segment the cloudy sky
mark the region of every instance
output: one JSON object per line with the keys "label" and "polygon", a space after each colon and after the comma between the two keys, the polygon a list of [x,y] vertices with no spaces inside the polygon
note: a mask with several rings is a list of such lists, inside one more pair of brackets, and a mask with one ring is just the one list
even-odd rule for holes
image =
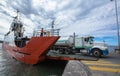
{"label": "cloudy sky", "polygon": [[[96,41],[103,41],[103,39],[107,43],[111,45],[117,45],[117,30],[116,26],[115,9],[114,1],[106,0],[0,0],[0,40],[3,40],[4,36],[5,33],[8,32],[9,28],[14,16],[16,16],[16,11],[18,8],[21,13],[20,16],[21,16],[21,20],[23,23],[26,30],[26,35],[31,35],[34,29],[40,29],[41,27],[46,28],[50,28],[52,20],[54,19],[55,21],[55,28],[60,29],[60,35],[64,36],[68,36],[73,34],[73,32],[80,36],[85,36],[89,35],[94,36]],[[118,8],[118,14],[120,15],[120,0],[117,0]],[[119,24],[120,22],[120,17],[119,18]]]}

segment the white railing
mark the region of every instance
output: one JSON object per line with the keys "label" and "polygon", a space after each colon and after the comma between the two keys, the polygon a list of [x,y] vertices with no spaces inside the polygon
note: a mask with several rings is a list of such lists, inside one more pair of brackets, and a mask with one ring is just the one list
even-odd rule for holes
{"label": "white railing", "polygon": [[44,30],[42,33],[41,30],[34,30],[33,35],[35,37],[37,37],[42,36],[40,37],[49,36],[59,36],[59,30],[61,29],[47,29],[49,30]]}

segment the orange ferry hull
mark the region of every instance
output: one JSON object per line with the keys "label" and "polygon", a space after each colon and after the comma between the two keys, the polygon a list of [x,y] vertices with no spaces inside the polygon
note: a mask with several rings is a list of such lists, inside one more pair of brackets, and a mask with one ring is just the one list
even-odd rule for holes
{"label": "orange ferry hull", "polygon": [[49,50],[51,46],[52,47],[59,38],[59,36],[55,36],[57,37],[53,36],[48,37],[50,36],[46,37],[48,36],[44,37],[32,37],[28,43],[27,43],[25,47],[21,48],[20,48],[16,46],[15,45],[15,44],[10,45],[10,43],[8,42],[4,42],[3,44],[3,48],[16,59],[19,61],[20,61],[27,64],[35,64],[46,59],[47,57],[46,58],[46,54]]}

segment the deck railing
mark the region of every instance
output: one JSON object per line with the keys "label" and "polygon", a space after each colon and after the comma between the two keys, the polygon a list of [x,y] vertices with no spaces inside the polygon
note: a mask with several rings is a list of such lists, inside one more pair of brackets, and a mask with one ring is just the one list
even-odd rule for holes
{"label": "deck railing", "polygon": [[59,36],[59,30],[61,29],[49,29],[51,30],[47,29],[49,30],[44,30],[42,33],[41,30],[36,30],[33,32],[33,36],[36,37],[42,36],[40,37],[49,36]]}

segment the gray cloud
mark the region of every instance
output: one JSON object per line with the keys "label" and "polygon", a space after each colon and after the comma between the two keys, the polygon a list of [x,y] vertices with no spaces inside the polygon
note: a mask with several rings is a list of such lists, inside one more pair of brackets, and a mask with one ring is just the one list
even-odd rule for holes
{"label": "gray cloud", "polygon": [[[60,34],[63,35],[69,35],[75,32],[79,35],[87,35],[102,36],[102,37],[109,36],[116,36],[115,32],[117,28],[113,27],[116,25],[115,18],[115,13],[114,2],[110,2],[110,0],[87,0],[89,1],[83,0],[2,0],[0,3],[0,15],[1,19],[0,20],[4,22],[5,23],[0,22],[0,26],[1,28],[4,27],[4,30],[8,30],[9,27],[12,20],[12,18],[10,17],[17,15],[13,13],[15,13],[16,9],[19,9],[21,13],[21,19],[25,26],[25,27],[29,27],[29,30],[28,28],[26,29],[27,33],[32,33],[33,29],[36,28],[40,29],[42,27],[46,27],[50,28],[51,23],[54,18],[55,20],[55,26],[56,28],[60,28],[61,30]],[[118,9],[120,9],[120,5],[118,5]],[[120,4],[120,1],[118,0],[118,4]],[[117,11],[120,13],[120,10]],[[0,33],[2,35],[3,31],[2,33]],[[120,16],[119,19],[120,21]],[[2,26],[5,25],[7,26]],[[107,31],[104,31],[105,30]]]}

